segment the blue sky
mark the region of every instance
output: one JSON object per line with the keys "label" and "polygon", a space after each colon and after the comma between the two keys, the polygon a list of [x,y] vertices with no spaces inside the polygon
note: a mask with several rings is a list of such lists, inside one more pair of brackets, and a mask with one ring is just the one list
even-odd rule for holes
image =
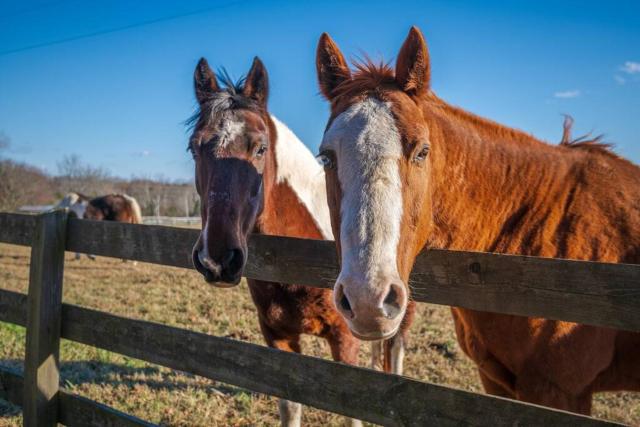
{"label": "blue sky", "polygon": [[559,141],[563,112],[574,115],[577,133],[604,133],[620,153],[640,164],[640,1],[501,2],[497,1],[334,2],[186,1],[176,2],[160,1],[0,0],[0,131],[12,139],[8,156],[56,172],[56,164],[64,155],[77,154],[92,165],[101,166],[122,177],[141,176],[191,179],[193,163],[185,150],[188,135],[182,123],[194,110],[192,71],[199,57],[205,56],[213,67],[224,66],[235,76],[246,73],[254,55],[262,57],[271,77],[270,110],[289,125],[315,153],[328,116],[328,106],[318,94],[314,62],[316,42],[323,31],[329,32],[348,57],[364,53],[393,60],[411,24],[421,27],[430,46],[433,88],[443,99],[476,113],[526,131],[548,141]]}

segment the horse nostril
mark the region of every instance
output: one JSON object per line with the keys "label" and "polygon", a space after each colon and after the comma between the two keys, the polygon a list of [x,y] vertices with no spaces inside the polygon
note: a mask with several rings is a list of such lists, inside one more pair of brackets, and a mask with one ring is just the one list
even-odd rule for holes
{"label": "horse nostril", "polygon": [[399,299],[398,291],[396,289],[397,285],[392,284],[388,293],[383,302],[383,308],[386,318],[392,319],[396,317],[401,313],[402,309]]}
{"label": "horse nostril", "polygon": [[222,264],[223,268],[227,269],[234,273],[242,269],[244,262],[244,256],[242,250],[238,248],[228,251],[223,260]]}
{"label": "horse nostril", "polygon": [[340,300],[340,305],[343,310],[350,312],[352,311],[350,304],[347,297],[343,294]]}
{"label": "horse nostril", "polygon": [[223,258],[221,264],[225,267],[229,265],[233,259],[235,255],[235,251],[233,250],[229,250]]}
{"label": "horse nostril", "polygon": [[339,308],[351,318],[355,317],[354,316],[353,311],[349,301],[344,291],[342,284],[338,284],[335,291],[336,293],[336,299],[338,302]]}

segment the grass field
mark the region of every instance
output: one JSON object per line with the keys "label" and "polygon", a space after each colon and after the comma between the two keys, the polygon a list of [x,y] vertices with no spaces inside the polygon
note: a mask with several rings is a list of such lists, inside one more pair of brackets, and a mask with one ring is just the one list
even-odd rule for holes
{"label": "grass field", "polygon": [[[180,426],[278,426],[277,408],[275,399],[184,373],[173,371],[137,360],[63,340],[61,351],[63,385],[74,392],[156,423]],[[229,290],[219,290],[206,285],[194,271],[146,264],[138,264],[107,258],[73,260],[72,254],[68,254],[65,268],[64,301],[129,317],[159,322],[196,331],[262,344],[254,309],[245,285]],[[420,304],[417,318],[413,326],[405,364],[407,376],[477,392],[482,391],[474,367],[457,346],[448,307]],[[28,278],[29,248],[0,244],[0,288],[26,292]],[[596,396],[594,416],[640,425],[640,393],[609,393]],[[0,322],[0,364],[20,368],[24,354],[24,329]],[[306,407],[302,423],[314,426],[341,425],[344,418]],[[0,426],[21,425],[20,409],[0,401]],[[304,353],[328,358],[328,346],[322,341],[307,337],[302,344]],[[361,364],[366,365],[368,360],[368,346],[362,346]]]}

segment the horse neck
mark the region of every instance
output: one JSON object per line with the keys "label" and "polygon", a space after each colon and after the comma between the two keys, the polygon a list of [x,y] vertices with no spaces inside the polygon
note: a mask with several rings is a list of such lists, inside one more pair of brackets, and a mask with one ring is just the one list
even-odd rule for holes
{"label": "horse neck", "polygon": [[506,234],[515,232],[519,218],[529,210],[548,203],[549,195],[559,192],[567,183],[567,174],[571,166],[570,159],[562,156],[554,148],[526,134],[483,119],[450,106],[437,99],[428,103],[426,115],[432,141],[431,176],[430,184],[432,204],[433,227],[427,242],[430,246],[483,251],[495,251],[495,243]]}
{"label": "horse neck", "polygon": [[[267,119],[271,132],[271,139],[268,150],[267,161],[263,175],[264,202],[262,210],[256,221],[256,232],[263,234],[277,235],[293,237],[319,239],[328,238],[322,219],[322,212],[317,212],[321,208],[296,191],[295,174],[288,174],[280,168],[291,167],[290,162],[286,163],[277,156],[284,150],[278,150],[278,144],[287,144],[286,137],[292,135],[279,135],[278,128],[284,133],[283,125],[277,126],[272,117],[268,115]],[[287,149],[294,148],[287,145]]]}

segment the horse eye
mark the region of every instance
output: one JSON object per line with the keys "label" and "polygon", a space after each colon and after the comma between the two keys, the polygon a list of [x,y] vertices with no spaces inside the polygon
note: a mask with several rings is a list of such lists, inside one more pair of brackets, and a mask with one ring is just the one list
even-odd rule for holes
{"label": "horse eye", "polygon": [[425,160],[429,152],[429,146],[426,144],[424,144],[418,153],[415,155],[414,160],[416,162],[420,162]]}
{"label": "horse eye", "polygon": [[262,144],[257,150],[255,154],[255,156],[259,158],[263,156],[266,152],[267,150],[267,146],[266,144]]}
{"label": "horse eye", "polygon": [[331,169],[333,168],[333,162],[330,156],[327,152],[321,152],[317,157],[316,155],[316,159],[324,168]]}

